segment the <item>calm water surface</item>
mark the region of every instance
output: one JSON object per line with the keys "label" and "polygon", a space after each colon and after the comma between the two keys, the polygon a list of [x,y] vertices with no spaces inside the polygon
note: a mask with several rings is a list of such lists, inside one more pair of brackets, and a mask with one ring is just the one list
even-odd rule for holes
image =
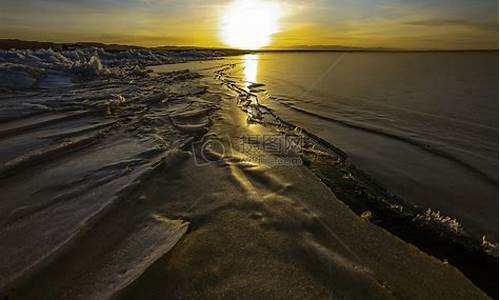
{"label": "calm water surface", "polygon": [[285,119],[322,137],[347,152],[352,158],[355,164],[386,186],[394,193],[415,204],[441,211],[458,219],[477,233],[485,233],[495,240],[498,230],[498,52],[483,53],[268,53],[244,56],[240,71],[237,67],[233,75],[243,76],[245,81],[264,83],[266,87],[260,98],[262,103],[269,106]]}

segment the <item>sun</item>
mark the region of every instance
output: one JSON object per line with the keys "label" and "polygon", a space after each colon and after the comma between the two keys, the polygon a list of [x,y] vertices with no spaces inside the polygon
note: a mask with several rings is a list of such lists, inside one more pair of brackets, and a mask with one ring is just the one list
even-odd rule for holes
{"label": "sun", "polygon": [[277,2],[261,0],[236,0],[231,2],[224,12],[222,18],[220,34],[223,40],[228,46],[241,49],[252,50],[256,50],[261,48],[270,44],[271,40],[271,36],[279,31],[278,22],[280,18],[280,8]]}

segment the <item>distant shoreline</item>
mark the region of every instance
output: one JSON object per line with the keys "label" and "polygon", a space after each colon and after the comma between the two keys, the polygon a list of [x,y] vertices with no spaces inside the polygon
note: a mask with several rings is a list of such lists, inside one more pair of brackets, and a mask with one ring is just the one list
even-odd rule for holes
{"label": "distant shoreline", "polygon": [[286,49],[282,50],[256,50],[251,52],[263,53],[276,52],[337,52],[353,52],[364,53],[362,52],[371,53],[432,53],[463,52],[498,52],[498,49],[466,49],[462,50],[458,49],[454,50],[455,49],[433,50],[410,50],[400,49],[396,50],[383,49],[379,50],[373,49],[344,49],[340,50],[330,49],[313,49],[309,50],[295,49]]}
{"label": "distant shoreline", "polygon": [[[57,50],[64,50],[76,48],[82,48],[93,47],[102,48],[108,51],[123,51],[133,49],[148,49],[156,51],[160,50],[176,52],[185,51],[228,51],[236,54],[259,53],[303,53],[326,52],[377,53],[453,53],[476,52],[498,52],[500,49],[402,49],[380,48],[358,48],[342,47],[335,49],[333,45],[331,49],[326,48],[322,49],[311,49],[307,48],[303,49],[298,48],[294,49],[271,49],[249,50],[226,48],[206,47],[184,46],[169,46],[147,47],[134,45],[112,44],[97,42],[70,42],[66,43],[39,41],[31,41],[16,39],[0,39],[0,50],[21,49],[47,49],[51,48]],[[327,46],[318,46],[322,48]]]}

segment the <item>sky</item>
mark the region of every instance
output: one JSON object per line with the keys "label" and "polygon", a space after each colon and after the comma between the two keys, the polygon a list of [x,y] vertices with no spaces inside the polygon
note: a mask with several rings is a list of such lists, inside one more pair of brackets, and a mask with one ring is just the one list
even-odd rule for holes
{"label": "sky", "polygon": [[174,45],[181,46],[232,47],[222,33],[228,8],[236,1],[247,1],[256,7],[255,16],[251,18],[256,25],[263,24],[259,17],[268,15],[259,13],[259,7],[272,3],[280,8],[266,48],[293,48],[305,46],[336,45],[351,47],[372,47],[419,49],[471,49],[498,48],[498,0],[294,0],[288,1],[278,0],[70,0],[0,0],[0,38],[14,38],[32,40],[62,42],[90,41],[148,46]]}

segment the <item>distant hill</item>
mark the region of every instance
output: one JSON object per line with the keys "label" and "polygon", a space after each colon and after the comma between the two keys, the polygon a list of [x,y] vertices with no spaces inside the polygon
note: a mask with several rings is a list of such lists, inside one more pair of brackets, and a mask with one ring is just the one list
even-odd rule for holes
{"label": "distant hill", "polygon": [[[366,50],[369,48],[356,47],[337,45],[294,45],[296,46],[292,46],[285,48],[282,49],[285,50],[294,50],[315,51],[322,50],[327,51],[338,51],[359,50]],[[386,49],[384,48],[379,48],[382,49]],[[275,50],[279,50],[281,49],[277,49]]]}
{"label": "distant hill", "polygon": [[170,46],[144,47],[131,45],[113,44],[109,44],[97,42],[56,43],[54,42],[29,41],[16,39],[0,39],[0,49],[6,50],[13,49],[49,49],[49,48],[61,50],[78,48],[95,47],[102,48],[109,52],[118,51],[122,51],[132,49],[146,49],[164,51],[187,51],[191,50],[198,51],[210,50],[219,51],[223,51],[229,54],[242,54],[250,52],[321,52],[336,51],[340,52],[344,51],[363,52],[443,52],[456,51],[460,52],[469,51],[498,51],[498,49],[444,49],[404,49],[376,47],[372,48],[354,47],[338,45],[298,45],[285,48],[264,48],[260,50],[242,50],[226,48],[216,48],[189,46]]}
{"label": "distant hill", "polygon": [[284,48],[274,48],[264,49],[260,51],[281,52],[323,52],[321,51],[330,52],[328,51],[336,52],[334,51],[342,52],[346,51],[359,52],[481,52],[486,51],[484,52],[498,51],[498,49],[446,49],[424,48],[406,49],[408,48],[397,48],[375,47],[357,47],[337,45],[297,45]]}
{"label": "distant hill", "polygon": [[188,51],[192,50],[197,51],[211,50],[218,51],[223,51],[230,54],[236,54],[247,53],[248,51],[239,50],[235,49],[219,48],[195,47],[193,46],[172,46],[146,47],[116,44],[110,44],[95,42],[87,42],[65,43],[30,41],[15,39],[0,39],[0,49],[6,50],[15,49],[30,49],[34,50],[39,49],[47,49],[51,48],[55,50],[64,50],[68,49],[92,47],[102,48],[107,51],[111,52],[116,51],[122,51],[132,49],[149,49],[155,51]]}
{"label": "distant hill", "polygon": [[6,50],[13,49],[47,49],[51,48],[60,50],[76,48],[93,47],[97,47],[102,48],[108,51],[119,51],[131,49],[144,49],[144,47],[136,46],[125,45],[115,44],[107,44],[95,42],[88,42],[66,43],[43,42],[35,41],[28,41],[16,39],[0,39],[0,49]]}

